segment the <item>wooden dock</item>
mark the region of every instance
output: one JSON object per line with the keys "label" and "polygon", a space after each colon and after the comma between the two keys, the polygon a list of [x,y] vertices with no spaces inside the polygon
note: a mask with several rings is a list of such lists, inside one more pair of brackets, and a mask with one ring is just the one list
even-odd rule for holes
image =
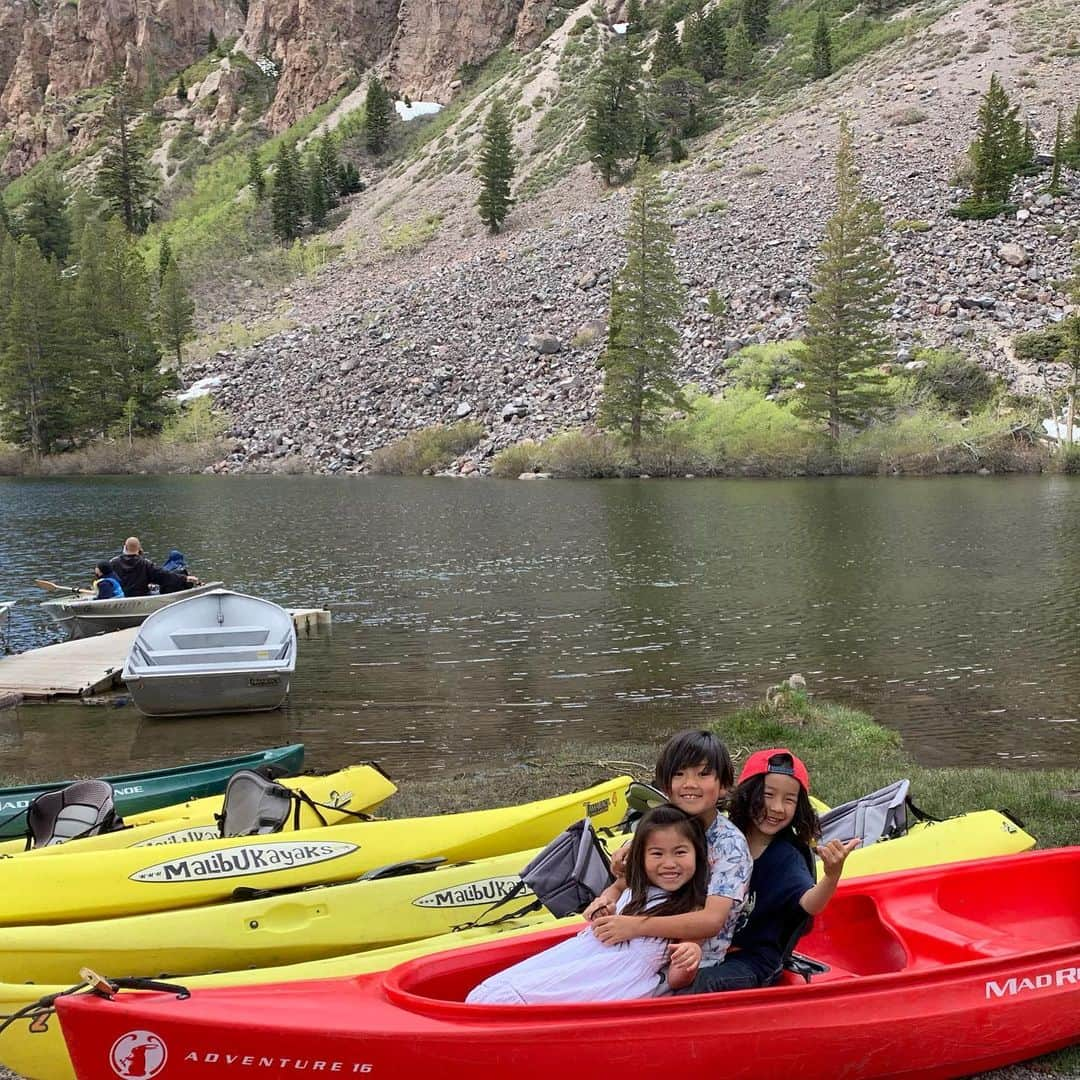
{"label": "wooden dock", "polygon": [[[14,695],[26,702],[85,697],[104,693],[121,684],[121,674],[126,656],[138,631],[137,627],[82,639],[58,643],[0,659],[0,699]],[[331,623],[330,611],[322,609],[289,609],[299,633],[308,634]]]}

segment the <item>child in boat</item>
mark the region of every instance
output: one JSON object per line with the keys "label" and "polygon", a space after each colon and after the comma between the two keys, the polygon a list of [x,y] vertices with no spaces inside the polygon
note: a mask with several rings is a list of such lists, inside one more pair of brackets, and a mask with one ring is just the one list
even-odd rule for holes
{"label": "child in boat", "polygon": [[[651,996],[662,985],[660,971],[670,961],[669,981],[687,983],[693,978],[699,953],[696,945],[670,945],[666,938],[642,936],[616,950],[600,944],[588,926],[577,935],[484,980],[467,995],[468,1004],[526,1004],[615,1001]],[[705,903],[708,874],[708,855],[704,831],[699,822],[673,806],[665,805],[649,810],[639,823],[626,860],[626,888],[618,901],[618,909],[629,915],[648,911],[659,917],[676,917],[701,907]]]}
{"label": "child in boat", "polygon": [[810,780],[805,764],[787,749],[779,748],[754,752],[743,766],[730,806],[730,820],[745,833],[754,862],[746,905],[736,927],[730,950],[721,963],[701,966],[692,984],[679,990],[683,993],[701,993],[754,988],[774,984],[781,974],[785,952],[805,927],[809,917],[822,912],[836,889],[847,856],[861,843],[858,839],[846,841],[833,840],[818,847],[824,870],[821,880],[815,883],[814,860],[810,845],[820,832],[817,816],[809,800]]}
{"label": "child in boat", "polygon": [[94,583],[96,587],[96,594],[93,598],[99,600],[121,598],[125,595],[120,582],[113,572],[110,563],[106,561],[99,561],[94,568]]}
{"label": "child in boat", "polygon": [[[656,783],[675,806],[697,819],[705,830],[709,854],[710,874],[705,903],[702,910],[670,915],[630,913],[617,908],[617,902],[627,883],[620,877],[584,911],[587,918],[592,918],[592,931],[601,943],[611,946],[643,936],[668,938],[681,942],[687,952],[700,949],[701,965],[718,965],[726,954],[751,878],[752,862],[745,835],[718,811],[718,803],[734,783],[734,769],[726,746],[711,731],[693,730],[674,735],[661,750],[656,767]],[[622,863],[617,854],[612,869],[618,875]],[[672,990],[680,983],[669,981]]]}

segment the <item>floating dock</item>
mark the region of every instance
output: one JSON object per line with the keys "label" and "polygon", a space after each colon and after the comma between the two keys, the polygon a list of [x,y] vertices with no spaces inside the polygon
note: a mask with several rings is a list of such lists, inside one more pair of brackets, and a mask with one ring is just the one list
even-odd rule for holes
{"label": "floating dock", "polygon": [[[87,638],[58,643],[0,659],[0,700],[12,697],[26,702],[87,697],[104,693],[121,684],[121,674],[127,654],[139,628],[135,627]],[[331,613],[323,609],[288,609],[300,634],[309,634],[331,623]]]}

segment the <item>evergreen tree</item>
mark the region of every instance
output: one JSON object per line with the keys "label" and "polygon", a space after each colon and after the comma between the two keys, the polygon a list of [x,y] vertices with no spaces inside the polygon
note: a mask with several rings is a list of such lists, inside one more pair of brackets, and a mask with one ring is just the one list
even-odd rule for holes
{"label": "evergreen tree", "polygon": [[813,79],[818,80],[826,77],[832,74],[832,51],[831,30],[824,9],[820,9],[813,43],[812,68]]}
{"label": "evergreen tree", "polygon": [[605,376],[599,415],[600,426],[625,433],[635,454],[644,433],[661,421],[666,410],[688,408],[674,374],[680,337],[678,323],[685,301],[673,258],[674,233],[665,218],[663,192],[654,170],[641,169],[631,203],[626,262],[613,282],[607,346],[600,363]]}
{"label": "evergreen tree", "polygon": [[183,71],[178,76],[176,95],[178,101],[186,104],[188,100],[188,89],[184,78]]}
{"label": "evergreen tree", "polygon": [[266,189],[265,175],[258,151],[254,148],[249,151],[248,158],[248,183],[257,202],[261,203],[265,197]]}
{"label": "evergreen tree", "polygon": [[767,37],[769,25],[769,0],[742,0],[740,21],[745,24],[751,43],[755,45],[763,43]]}
{"label": "evergreen tree", "polygon": [[590,90],[585,132],[585,141],[591,161],[599,173],[605,186],[610,186],[623,161],[636,158],[640,150],[642,137],[641,109],[642,85],[641,57],[631,42],[614,41],[608,48],[596,70]]}
{"label": "evergreen tree", "polygon": [[704,62],[706,44],[705,39],[705,20],[703,11],[700,3],[687,16],[684,23],[681,41],[681,65],[696,71],[704,76],[702,69]]}
{"label": "evergreen tree", "polygon": [[79,246],[79,267],[73,304],[78,332],[77,343],[93,394],[85,399],[82,412],[87,431],[105,432],[121,426],[129,434],[150,434],[159,430],[171,407],[164,394],[177,385],[175,373],[160,371],[161,355],[156,338],[149,276],[142,256],[117,219],[87,226]]}
{"label": "evergreen tree", "polygon": [[275,161],[275,171],[270,200],[271,206],[271,227],[277,239],[286,244],[299,237],[306,200],[300,164],[294,147],[282,144]]}
{"label": "evergreen tree", "polygon": [[219,44],[214,30],[211,27],[208,31],[206,46],[208,55],[212,55],[217,54],[219,50]]}
{"label": "evergreen tree", "polygon": [[640,0],[629,0],[626,11],[626,35],[639,37],[645,34],[648,29],[647,18]]}
{"label": "evergreen tree", "polygon": [[161,344],[176,356],[176,373],[182,370],[182,345],[194,335],[194,305],[175,261],[170,261],[160,288],[158,300],[158,321]]}
{"label": "evergreen tree", "polygon": [[1067,193],[1062,183],[1062,169],[1064,158],[1064,142],[1063,119],[1061,109],[1058,107],[1057,114],[1052,173],[1050,182],[1046,190],[1050,194],[1057,196]]}
{"label": "evergreen tree", "polygon": [[365,99],[365,141],[367,149],[373,155],[381,154],[388,146],[393,107],[391,96],[382,82],[377,76],[372,76],[369,82]]}
{"label": "evergreen tree", "polygon": [[977,136],[969,151],[973,166],[972,193],[970,203],[977,207],[993,211],[1002,207],[1007,201],[1020,155],[1017,146],[1022,144],[1017,106],[1011,106],[1006,92],[995,74],[991,76],[990,86],[980,105]]}
{"label": "evergreen tree", "polygon": [[67,259],[71,245],[70,219],[66,208],[67,192],[62,180],[54,173],[49,172],[35,178],[32,182],[25,200],[19,207],[19,231],[21,235],[32,237],[45,257],[63,264]]}
{"label": "evergreen tree", "polygon": [[159,248],[158,273],[158,289],[162,287],[167,269],[174,261],[170,243],[167,234],[163,233],[161,237]]}
{"label": "evergreen tree", "polygon": [[745,22],[739,21],[727,37],[727,52],[725,62],[725,75],[734,82],[741,82],[748,78],[752,70],[753,54],[753,48]]}
{"label": "evergreen tree", "polygon": [[1030,123],[1025,123],[1021,151],[1018,164],[1018,170],[1027,173],[1035,170],[1036,146],[1035,138]]}
{"label": "evergreen tree", "polygon": [[73,379],[73,365],[58,265],[47,260],[33,237],[24,235],[15,248],[4,330],[4,346],[0,358],[0,433],[7,440],[31,451],[35,458],[50,452],[58,441],[72,435],[70,389]]}
{"label": "evergreen tree", "polygon": [[682,61],[677,22],[677,14],[673,8],[669,7],[664,12],[652,51],[651,74],[655,79],[672,68],[681,65]]}
{"label": "evergreen tree", "polygon": [[327,184],[318,155],[313,153],[307,157],[305,169],[306,173],[306,212],[312,227],[318,230],[325,225],[330,207],[331,193]]}
{"label": "evergreen tree", "polygon": [[13,232],[12,225],[7,206],[2,196],[2,192],[0,192],[0,237],[5,236],[11,236]]}
{"label": "evergreen tree", "polygon": [[337,188],[342,197],[364,190],[365,185],[355,164],[350,161],[342,161],[339,165],[337,180]]}
{"label": "evergreen tree", "polygon": [[156,184],[145,148],[137,132],[136,96],[134,84],[126,74],[112,85],[104,116],[108,138],[97,178],[97,190],[124,224],[129,233],[140,234],[145,231],[152,217],[155,203],[154,194]]}
{"label": "evergreen tree", "polygon": [[863,194],[855,159],[853,137],[849,123],[845,119],[841,124],[837,161],[837,209],[827,224],[807,319],[806,350],[802,374],[804,385],[796,397],[795,410],[799,415],[823,422],[833,443],[839,440],[842,424],[863,427],[883,403],[883,375],[874,369],[887,358],[890,342],[887,332],[892,297],[889,291],[894,272],[882,240],[883,220],[880,206]]}
{"label": "evergreen tree", "polygon": [[1074,444],[1073,431],[1077,421],[1076,406],[1077,391],[1080,380],[1080,244],[1076,250],[1076,261],[1071,282],[1071,290],[1074,307],[1073,314],[1063,322],[1064,348],[1056,359],[1070,368],[1071,376],[1067,392],[1066,425],[1066,442],[1070,447]]}
{"label": "evergreen tree", "polygon": [[[707,109],[707,92],[703,78],[699,73],[684,67],[677,67],[668,71],[656,82],[655,103],[656,114],[668,140],[669,150],[683,138],[691,137],[700,131]],[[672,154],[672,160],[680,160]]]}
{"label": "evergreen tree", "polygon": [[701,50],[700,61],[697,69],[708,83],[724,75],[727,49],[727,33],[719,6],[715,6],[702,18],[701,33]]}
{"label": "evergreen tree", "polygon": [[482,136],[477,173],[481,181],[481,190],[477,204],[480,218],[492,234],[499,231],[512,204],[511,187],[515,167],[513,143],[509,119],[501,98],[496,98],[489,109]]}
{"label": "evergreen tree", "polygon": [[323,185],[327,194],[328,209],[332,209],[338,205],[339,182],[341,166],[339,161],[336,136],[330,131],[326,131],[319,139],[316,148],[317,159]]}

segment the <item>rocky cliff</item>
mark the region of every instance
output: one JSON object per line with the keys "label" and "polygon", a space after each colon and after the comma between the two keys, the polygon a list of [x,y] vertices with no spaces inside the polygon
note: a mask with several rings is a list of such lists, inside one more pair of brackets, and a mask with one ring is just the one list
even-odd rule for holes
{"label": "rocky cliff", "polygon": [[236,47],[253,59],[271,60],[277,72],[276,91],[265,119],[271,130],[280,131],[373,66],[386,70],[394,88],[413,97],[446,100],[462,64],[478,64],[509,39],[527,47],[538,41],[551,0],[265,0],[251,0],[245,17],[233,0],[0,0],[0,129],[11,138],[2,169],[8,176],[19,174],[49,152],[67,144],[87,122],[75,95],[101,85],[121,69],[131,71],[139,85],[168,77],[205,54],[209,31],[220,41],[236,37]]}

